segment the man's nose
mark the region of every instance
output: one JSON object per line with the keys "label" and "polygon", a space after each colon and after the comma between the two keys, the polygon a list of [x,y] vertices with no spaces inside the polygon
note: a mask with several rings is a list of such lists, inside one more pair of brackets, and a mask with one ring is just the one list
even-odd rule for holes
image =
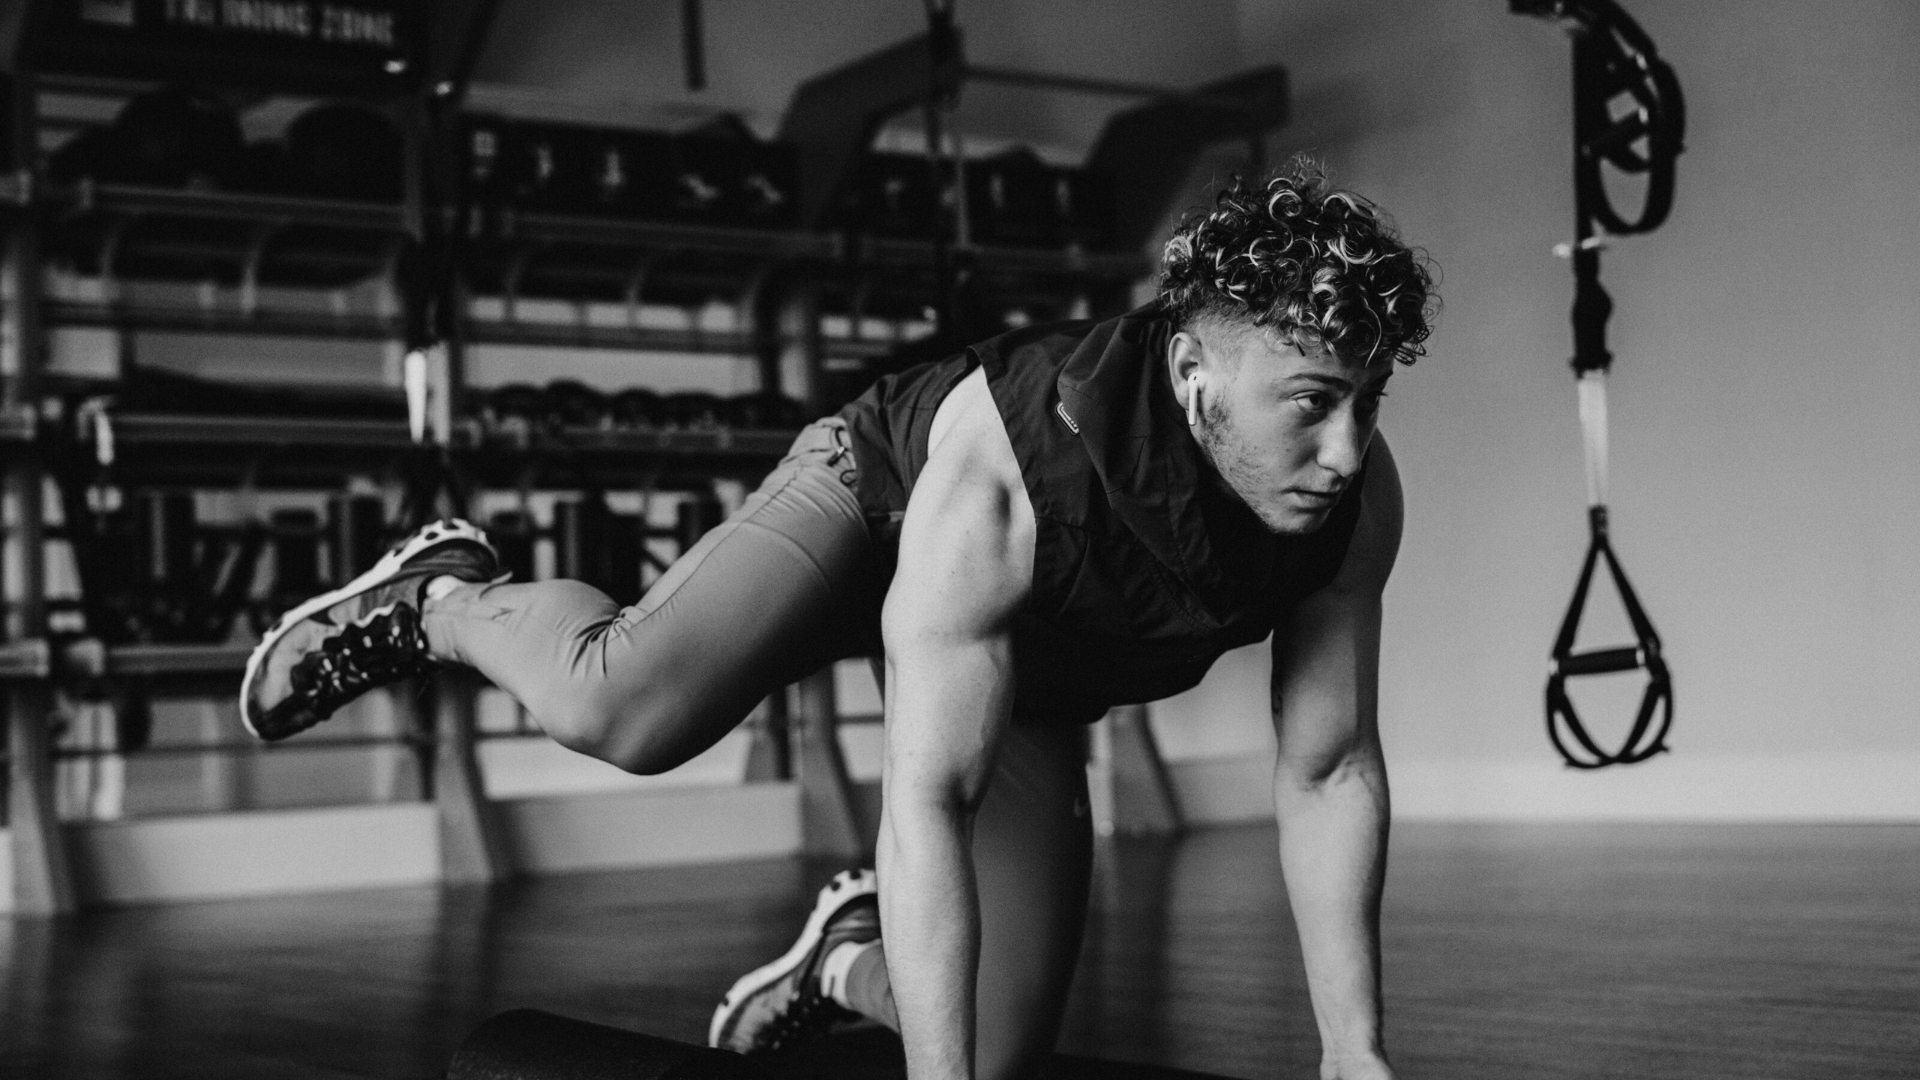
{"label": "man's nose", "polygon": [[1321,437],[1316,462],[1323,468],[1338,475],[1343,481],[1349,481],[1359,471],[1370,432],[1369,425],[1362,423],[1349,405],[1336,411],[1321,428]]}

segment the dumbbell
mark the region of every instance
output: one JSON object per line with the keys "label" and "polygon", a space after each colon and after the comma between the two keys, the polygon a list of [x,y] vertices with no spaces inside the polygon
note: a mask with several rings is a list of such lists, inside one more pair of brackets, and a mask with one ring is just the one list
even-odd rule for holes
{"label": "dumbbell", "polygon": [[607,395],[576,380],[559,379],[551,381],[544,391],[545,419],[549,424],[560,427],[599,428],[606,427],[611,417],[611,404]]}
{"label": "dumbbell", "polygon": [[533,1009],[519,1009],[497,1015],[477,1026],[457,1049],[447,1069],[446,1080],[768,1080],[769,1074],[745,1056],[573,1019]]}
{"label": "dumbbell", "polygon": [[674,138],[666,133],[534,122],[511,122],[476,116],[467,120],[465,175],[470,197],[483,204],[502,204],[529,211],[606,216],[663,216],[672,195]]}
{"label": "dumbbell", "polygon": [[787,227],[797,222],[797,154],[789,144],[762,141],[738,116],[728,114],[681,134],[676,142],[678,168],[674,207],[679,217],[689,220],[764,228]]}
{"label": "dumbbell", "polygon": [[495,388],[486,394],[482,407],[483,415],[489,424],[498,427],[516,423],[528,426],[538,426],[544,422],[545,410],[545,396],[541,388],[527,383],[510,383]]}
{"label": "dumbbell", "polygon": [[662,401],[665,418],[670,425],[689,430],[711,430],[725,425],[729,409],[725,400],[715,394],[699,391],[683,391],[664,395]]}
{"label": "dumbbell", "polygon": [[805,426],[805,404],[773,391],[759,391],[737,395],[727,402],[727,421],[730,426],[741,429],[791,429]]}
{"label": "dumbbell", "polygon": [[926,237],[938,229],[946,229],[946,194],[935,187],[931,167],[924,156],[892,153],[872,153],[861,163],[855,185],[838,213],[844,228],[885,236]]}

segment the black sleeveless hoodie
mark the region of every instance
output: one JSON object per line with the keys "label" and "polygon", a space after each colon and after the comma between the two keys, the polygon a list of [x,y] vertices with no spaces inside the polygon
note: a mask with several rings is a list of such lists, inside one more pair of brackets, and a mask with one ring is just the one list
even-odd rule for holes
{"label": "black sleeveless hoodie", "polygon": [[1032,592],[1014,624],[1015,722],[1092,722],[1114,705],[1159,700],[1195,686],[1221,653],[1265,639],[1287,607],[1331,581],[1340,568],[1357,521],[1365,472],[1353,482],[1317,533],[1299,538],[1274,537],[1240,501],[1219,490],[1187,426],[1166,375],[1165,352],[1174,327],[1155,304],[1113,320],[1031,326],[985,341],[951,358],[886,377],[843,410],[859,472],[859,497],[891,580],[908,494],[926,462],[930,424],[942,400],[974,367],[983,367],[1021,468],[1037,523]]}

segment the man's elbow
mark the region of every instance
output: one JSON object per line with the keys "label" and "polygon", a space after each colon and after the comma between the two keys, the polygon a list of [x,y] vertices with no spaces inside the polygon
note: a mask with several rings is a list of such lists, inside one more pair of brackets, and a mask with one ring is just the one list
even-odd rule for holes
{"label": "man's elbow", "polygon": [[919,820],[963,819],[968,815],[976,801],[972,786],[959,776],[903,776],[891,769],[883,788],[883,802],[889,813]]}
{"label": "man's elbow", "polygon": [[1364,740],[1326,752],[1302,754],[1280,754],[1276,760],[1274,779],[1276,798],[1283,800],[1310,797],[1334,791],[1350,790],[1356,785],[1366,789],[1377,788],[1384,791],[1386,779],[1385,765],[1378,743]]}

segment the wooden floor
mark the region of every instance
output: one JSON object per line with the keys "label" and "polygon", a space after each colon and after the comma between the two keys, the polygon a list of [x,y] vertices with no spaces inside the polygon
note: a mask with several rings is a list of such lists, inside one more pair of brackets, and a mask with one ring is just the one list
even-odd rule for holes
{"label": "wooden floor", "polygon": [[[1920,1077],[1920,827],[1408,826],[1397,828],[1385,916],[1389,1046],[1406,1080],[1582,1077],[1807,1079]],[[835,868],[790,861],[542,879],[487,892],[412,890],[96,912],[63,922],[0,921],[0,1076],[132,1078],[435,1077],[466,1026],[501,1008],[533,1006],[690,1040],[701,1038],[712,1003],[734,976],[784,950],[808,905],[810,890]],[[1063,1050],[1255,1078],[1316,1078],[1318,1050],[1268,827],[1201,831],[1174,843],[1130,842],[1105,852]]]}

